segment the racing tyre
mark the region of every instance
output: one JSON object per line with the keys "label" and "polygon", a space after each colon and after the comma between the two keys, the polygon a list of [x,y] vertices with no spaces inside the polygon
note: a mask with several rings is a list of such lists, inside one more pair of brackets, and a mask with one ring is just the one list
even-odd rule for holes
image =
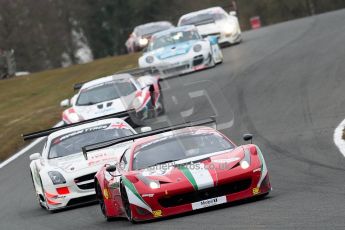
{"label": "racing tyre", "polygon": [[42,204],[40,200],[41,200],[40,196],[37,194],[35,185],[33,177],[31,170],[30,171],[31,178],[35,193],[36,199],[39,205],[42,209],[46,209],[44,205]]}
{"label": "racing tyre", "polygon": [[128,198],[127,193],[125,187],[121,181],[121,196],[122,200],[125,210],[128,220],[132,223],[135,223],[135,220],[133,218],[132,212]]}
{"label": "racing tyre", "polygon": [[96,180],[95,184],[96,192],[96,197],[99,203],[101,210],[102,213],[104,217],[108,222],[109,220],[110,222],[111,218],[107,216],[106,211],[106,206],[105,206],[103,194],[100,186],[98,182]]}

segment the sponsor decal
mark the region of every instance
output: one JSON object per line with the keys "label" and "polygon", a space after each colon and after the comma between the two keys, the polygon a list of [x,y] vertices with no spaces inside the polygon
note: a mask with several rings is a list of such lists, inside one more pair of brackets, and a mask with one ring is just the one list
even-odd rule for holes
{"label": "sponsor decal", "polygon": [[110,195],[108,189],[105,188],[103,192],[104,197],[105,199],[109,199],[110,197]]}
{"label": "sponsor decal", "polygon": [[192,209],[195,210],[209,207],[225,203],[227,202],[226,196],[221,196],[223,197],[218,197],[205,200],[198,202],[192,203]]}
{"label": "sponsor decal", "polygon": [[142,194],[142,197],[150,197],[150,198],[154,197],[154,194]]}
{"label": "sponsor decal", "polygon": [[254,187],[252,191],[253,195],[258,195],[260,193],[260,189],[257,187],[255,187],[255,189]]}
{"label": "sponsor decal", "polygon": [[158,218],[156,217],[161,217],[162,215],[162,210],[154,210],[156,211],[152,211],[153,217]]}
{"label": "sponsor decal", "polygon": [[65,140],[75,136],[87,133],[96,131],[101,130],[108,128],[110,124],[104,124],[106,125],[102,125],[88,128],[84,129],[69,133],[65,135],[55,138],[52,142],[53,145],[57,144]]}

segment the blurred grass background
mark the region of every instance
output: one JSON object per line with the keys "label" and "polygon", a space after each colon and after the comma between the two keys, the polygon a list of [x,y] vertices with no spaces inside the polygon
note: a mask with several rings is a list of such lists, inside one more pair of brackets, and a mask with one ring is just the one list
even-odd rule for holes
{"label": "blurred grass background", "polygon": [[80,65],[76,65],[66,68],[51,70],[6,80],[0,81],[0,131],[0,162],[4,160],[21,148],[25,143],[21,138],[21,134],[49,128],[61,120],[61,114],[63,110],[59,105],[61,100],[73,96],[73,84],[90,80],[111,74],[121,70],[137,67],[137,61],[140,53],[135,54],[126,55],[101,59],[87,64]]}

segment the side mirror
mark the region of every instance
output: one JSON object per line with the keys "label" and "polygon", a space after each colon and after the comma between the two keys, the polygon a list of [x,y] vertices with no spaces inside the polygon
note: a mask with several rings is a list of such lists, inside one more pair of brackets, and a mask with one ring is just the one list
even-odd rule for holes
{"label": "side mirror", "polygon": [[106,171],[110,173],[115,172],[117,168],[116,165],[110,165],[106,167]]}
{"label": "side mirror", "polygon": [[62,101],[61,100],[60,105],[62,107],[68,107],[70,104],[70,100],[68,99],[66,99]]}
{"label": "side mirror", "polygon": [[149,132],[152,131],[152,128],[148,126],[144,126],[146,127],[141,127],[140,130],[141,133]]}
{"label": "side mirror", "polygon": [[31,161],[36,160],[37,160],[41,157],[40,153],[33,153],[35,154],[31,154],[29,157],[29,158]]}
{"label": "side mirror", "polygon": [[243,136],[243,140],[246,141],[252,141],[253,137],[253,135],[251,134],[244,134]]}
{"label": "side mirror", "polygon": [[237,16],[237,12],[235,11],[231,11],[230,10],[229,15],[233,16]]}

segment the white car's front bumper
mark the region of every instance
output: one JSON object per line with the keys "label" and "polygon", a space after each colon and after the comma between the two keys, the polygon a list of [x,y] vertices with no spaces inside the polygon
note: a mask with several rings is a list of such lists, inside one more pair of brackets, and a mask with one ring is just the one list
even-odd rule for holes
{"label": "white car's front bumper", "polygon": [[213,66],[212,57],[210,50],[204,51],[199,52],[201,53],[194,53],[193,55],[183,56],[178,56],[173,58],[169,58],[168,62],[167,60],[166,60],[160,63],[156,66],[162,73],[165,77],[184,74],[203,69]]}
{"label": "white car's front bumper", "polygon": [[[67,183],[60,185],[45,185],[44,189],[45,195],[44,193],[45,200],[44,204],[48,210],[56,210],[68,207],[72,207],[78,205],[86,203],[93,202],[96,200],[95,194],[94,183],[94,176],[97,172],[92,172],[94,173],[82,174],[73,178],[66,178]],[[62,188],[64,190],[58,190]]]}

